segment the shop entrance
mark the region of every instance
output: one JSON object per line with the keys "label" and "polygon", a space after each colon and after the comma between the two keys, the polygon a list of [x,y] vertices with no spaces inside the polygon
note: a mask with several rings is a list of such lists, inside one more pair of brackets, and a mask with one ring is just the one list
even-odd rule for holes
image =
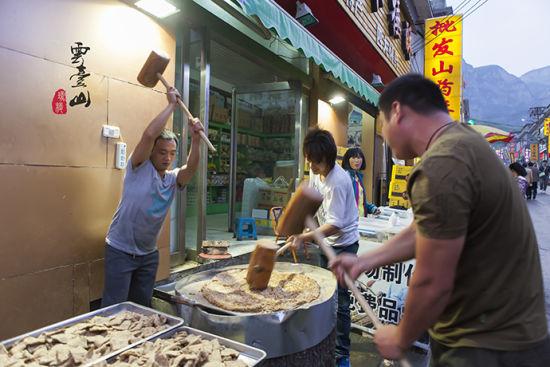
{"label": "shop entrance", "polygon": [[212,102],[212,119],[209,125],[209,136],[214,140],[219,142],[220,152],[209,157],[208,187],[207,191],[206,240],[227,240],[233,237],[236,218],[255,218],[258,235],[272,235],[272,224],[269,217],[269,211],[272,207],[284,206],[294,187],[294,182],[298,174],[298,156],[299,148],[297,144],[301,129],[301,122],[297,114],[300,109],[300,90],[297,85],[287,82],[273,82],[233,88],[230,99],[231,104],[230,108],[231,114],[229,124],[216,121],[216,117],[225,115],[222,100],[223,93],[218,91]]}
{"label": "shop entrance", "polygon": [[221,38],[211,39],[203,32],[195,38],[191,37],[188,50],[188,69],[183,71],[189,75],[189,101],[191,109],[203,120],[210,140],[218,152],[209,152],[203,147],[200,166],[192,182],[188,185],[184,196],[185,216],[178,224],[188,258],[195,258],[204,240],[226,240],[237,243],[233,236],[236,218],[254,218],[259,236],[274,236],[268,211],[273,207],[285,205],[294,189],[295,179],[300,176],[303,163],[300,152],[300,145],[306,124],[307,99],[300,82],[289,81],[291,75],[253,57],[237,50],[239,46],[229,44]]}

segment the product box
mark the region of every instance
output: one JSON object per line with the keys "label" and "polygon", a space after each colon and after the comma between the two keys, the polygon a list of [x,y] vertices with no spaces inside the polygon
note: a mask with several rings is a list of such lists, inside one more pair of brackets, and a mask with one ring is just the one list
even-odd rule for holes
{"label": "product box", "polygon": [[402,198],[390,198],[389,202],[389,206],[392,207],[403,207],[408,209],[410,207],[410,203],[409,201]]}
{"label": "product box", "polygon": [[392,168],[392,180],[404,180],[406,181],[411,172],[414,167],[412,166],[406,166],[394,165]]}
{"label": "product box", "polygon": [[406,194],[407,190],[407,182],[403,180],[392,180],[390,183],[390,187],[389,194],[390,198],[395,197],[404,197],[403,194]]}

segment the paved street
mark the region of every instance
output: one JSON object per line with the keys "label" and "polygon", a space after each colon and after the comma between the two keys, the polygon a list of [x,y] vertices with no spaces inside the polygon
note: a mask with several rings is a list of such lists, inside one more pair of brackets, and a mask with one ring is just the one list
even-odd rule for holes
{"label": "paved street", "polygon": [[[540,252],[544,281],[547,320],[550,320],[550,188],[548,188],[547,193],[539,192],[536,200],[531,200],[527,202],[530,213],[535,226]],[[359,366],[380,366],[382,361],[378,355],[372,342],[370,339],[356,335],[352,335],[352,365]],[[413,352],[409,354],[409,359],[414,367],[423,367],[428,365],[428,360],[427,356]],[[550,333],[550,322],[548,328]]]}
{"label": "paved street", "polygon": [[[546,309],[547,319],[550,320],[550,188],[546,192],[548,193],[539,192],[537,199],[528,201],[528,205],[531,216],[535,226],[539,246],[545,287]],[[549,332],[550,330],[550,323],[549,325]]]}

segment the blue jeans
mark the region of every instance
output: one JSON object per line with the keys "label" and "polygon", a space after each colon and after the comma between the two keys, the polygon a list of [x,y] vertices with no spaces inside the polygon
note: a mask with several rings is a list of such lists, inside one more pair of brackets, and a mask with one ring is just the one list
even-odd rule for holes
{"label": "blue jeans", "polygon": [[[350,334],[351,325],[350,306],[350,291],[345,287],[338,285],[337,291],[338,301],[337,318],[336,357],[337,360],[343,357],[350,357],[350,347],[351,343],[349,334]],[[356,242],[346,247],[333,247],[333,248],[337,255],[344,253],[357,254],[359,243]],[[328,259],[323,255],[321,255],[321,267],[328,268]]]}
{"label": "blue jeans", "polygon": [[159,261],[159,255],[158,250],[150,254],[142,256],[132,255],[106,245],[105,252],[105,276],[103,296],[101,306],[106,307],[120,302],[131,301],[145,306],[150,307],[155,280]]}

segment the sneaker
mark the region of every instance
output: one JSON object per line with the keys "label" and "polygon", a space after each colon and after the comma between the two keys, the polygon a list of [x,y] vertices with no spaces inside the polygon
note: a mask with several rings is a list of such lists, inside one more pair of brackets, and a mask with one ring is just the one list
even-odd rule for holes
{"label": "sneaker", "polygon": [[351,367],[351,365],[349,357],[342,357],[338,359],[336,363],[336,367]]}

